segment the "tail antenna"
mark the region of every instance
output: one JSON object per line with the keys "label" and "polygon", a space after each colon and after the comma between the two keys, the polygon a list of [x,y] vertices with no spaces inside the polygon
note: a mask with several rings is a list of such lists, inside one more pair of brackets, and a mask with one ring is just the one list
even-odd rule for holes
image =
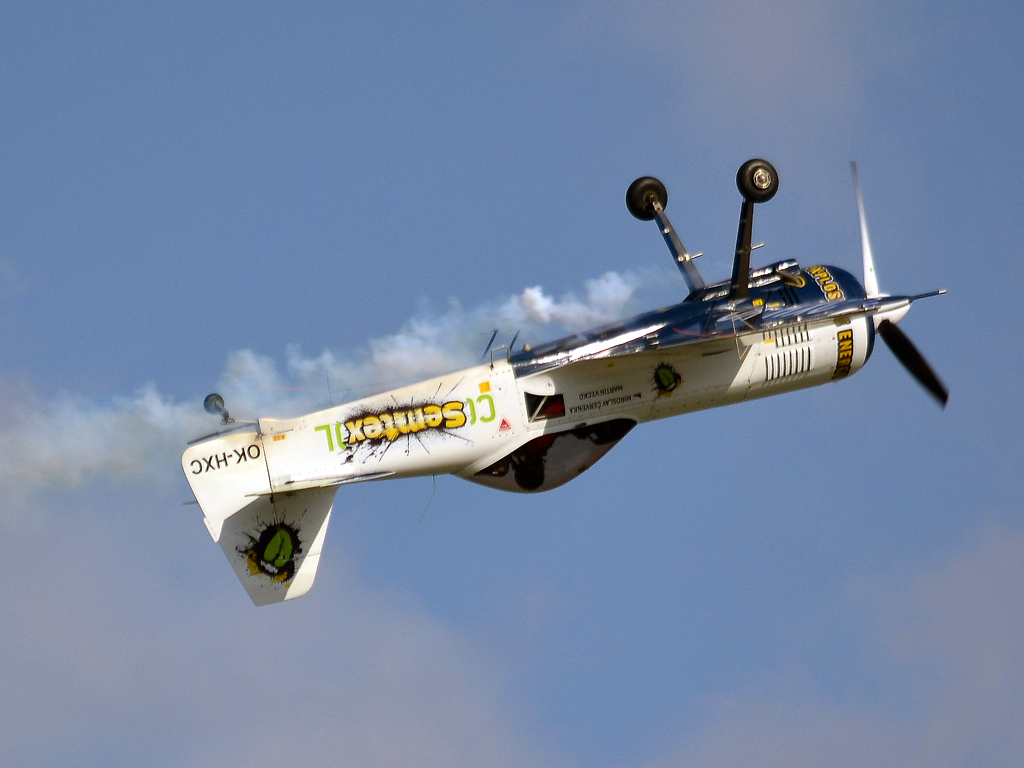
{"label": "tail antenna", "polygon": [[481,360],[485,359],[490,351],[493,343],[498,333],[497,327],[493,332],[481,357]]}

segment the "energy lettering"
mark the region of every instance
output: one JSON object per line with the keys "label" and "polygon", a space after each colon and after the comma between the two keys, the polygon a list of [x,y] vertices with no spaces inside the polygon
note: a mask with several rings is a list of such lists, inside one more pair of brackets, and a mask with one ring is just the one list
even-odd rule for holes
{"label": "energy lettering", "polygon": [[833,380],[842,378],[850,374],[854,353],[854,335],[852,329],[846,329],[838,332],[837,337],[837,361],[835,371],[832,378]]}

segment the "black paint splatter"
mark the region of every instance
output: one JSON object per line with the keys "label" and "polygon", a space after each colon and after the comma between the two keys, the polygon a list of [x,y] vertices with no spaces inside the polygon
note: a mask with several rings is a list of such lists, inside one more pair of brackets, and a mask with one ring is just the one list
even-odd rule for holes
{"label": "black paint splatter", "polygon": [[258,538],[249,535],[250,543],[247,548],[238,550],[240,555],[245,556],[250,572],[254,575],[264,575],[278,583],[286,583],[294,577],[296,568],[296,557],[302,553],[302,545],[297,529],[285,523],[276,523],[268,526],[260,532]]}
{"label": "black paint splatter", "polygon": [[678,387],[682,379],[672,366],[664,363],[656,367],[653,377],[656,390],[660,396],[670,396]]}

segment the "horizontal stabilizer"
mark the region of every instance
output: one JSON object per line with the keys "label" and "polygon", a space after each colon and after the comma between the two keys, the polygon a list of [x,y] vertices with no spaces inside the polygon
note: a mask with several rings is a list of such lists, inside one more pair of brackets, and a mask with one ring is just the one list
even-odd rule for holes
{"label": "horizontal stabilizer", "polygon": [[289,481],[278,486],[275,486],[274,490],[265,489],[248,495],[253,496],[267,496],[312,489],[335,487],[360,482],[383,479],[394,475],[395,471],[378,471],[340,478],[334,477],[319,478],[302,481]]}

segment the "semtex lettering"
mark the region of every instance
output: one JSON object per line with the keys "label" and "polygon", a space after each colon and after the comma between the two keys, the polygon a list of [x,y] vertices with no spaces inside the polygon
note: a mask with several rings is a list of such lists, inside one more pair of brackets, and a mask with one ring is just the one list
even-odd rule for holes
{"label": "semtex lettering", "polygon": [[441,404],[428,404],[370,412],[364,412],[348,420],[335,422],[333,431],[330,424],[315,427],[315,431],[325,433],[329,452],[335,450],[335,439],[338,448],[354,447],[367,442],[393,442],[403,436],[433,430],[442,432],[463,427],[467,421],[463,401],[451,401]]}

